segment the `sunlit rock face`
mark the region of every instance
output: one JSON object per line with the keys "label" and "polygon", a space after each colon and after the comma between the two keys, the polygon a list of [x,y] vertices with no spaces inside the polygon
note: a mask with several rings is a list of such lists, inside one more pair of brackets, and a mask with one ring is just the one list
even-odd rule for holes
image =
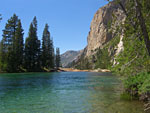
{"label": "sunlit rock face", "polygon": [[[98,53],[99,49],[101,49],[101,50],[107,46],[108,52],[111,57],[111,61],[114,66],[120,62],[116,62],[116,56],[117,56],[124,50],[123,43],[124,34],[124,30],[122,26],[124,23],[126,19],[126,16],[120,4],[116,3],[117,0],[114,0],[114,1],[100,8],[95,14],[92,20],[89,33],[87,39],[88,44],[87,45],[84,49],[82,53],[82,54],[79,55],[75,61],[73,61],[73,67],[81,67],[88,62],[90,64],[90,68],[92,68],[94,69],[96,65],[95,65],[97,60],[96,53]],[[110,44],[113,38],[115,38],[118,37],[120,38],[118,43],[116,43],[115,48]],[[121,0],[121,3],[124,8],[126,0]],[[119,32],[118,30],[119,27]]]}
{"label": "sunlit rock face", "polygon": [[[116,2],[112,2],[108,4],[98,10],[94,16],[93,20],[92,20],[89,34],[87,39],[88,43],[87,47],[86,56],[90,56],[94,54],[95,54],[96,51],[94,51],[98,48],[103,48],[107,42],[111,40],[112,39],[114,34],[113,32],[109,32],[110,27],[110,24],[112,24],[114,18],[117,20],[115,20],[116,22],[112,25],[111,26],[111,27],[115,29],[115,26],[119,26],[117,25],[121,23],[125,20],[125,16],[123,12],[121,7]],[[122,0],[123,5],[124,4],[124,0]]]}

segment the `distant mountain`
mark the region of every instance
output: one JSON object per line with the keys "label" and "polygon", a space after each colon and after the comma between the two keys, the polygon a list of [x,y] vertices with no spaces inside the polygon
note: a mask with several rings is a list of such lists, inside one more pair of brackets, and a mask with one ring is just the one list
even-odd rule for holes
{"label": "distant mountain", "polygon": [[82,49],[81,51],[76,51],[70,50],[66,52],[61,55],[61,62],[63,67],[67,67],[68,65],[69,64],[78,58],[78,56],[82,53]]}

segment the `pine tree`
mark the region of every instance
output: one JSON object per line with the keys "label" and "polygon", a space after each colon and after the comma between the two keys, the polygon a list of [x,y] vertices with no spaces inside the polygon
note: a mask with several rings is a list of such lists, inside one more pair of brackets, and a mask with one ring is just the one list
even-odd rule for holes
{"label": "pine tree", "polygon": [[48,24],[46,24],[43,32],[42,43],[42,60],[41,58],[42,62],[42,66],[48,68],[54,68],[54,55],[53,57],[54,53],[53,46],[53,42],[50,36],[50,33],[48,29],[49,29],[49,28]]}
{"label": "pine tree", "polygon": [[56,68],[58,69],[60,67],[61,63],[60,56],[60,52],[59,48],[56,48]]}
{"label": "pine tree", "polygon": [[28,37],[26,38],[25,47],[25,68],[29,71],[39,71],[40,67],[40,40],[38,40],[37,33],[37,21],[35,16],[33,20],[33,21],[30,25]]}
{"label": "pine tree", "polygon": [[49,46],[50,50],[49,48],[50,52],[50,68],[54,68],[55,64],[55,56],[53,43],[53,39],[51,39],[50,42],[50,48]]}
{"label": "pine tree", "polygon": [[48,64],[47,60],[49,59],[50,51],[49,52],[48,48],[50,41],[50,32],[48,30],[48,25],[46,24],[43,32],[42,43],[42,56],[41,54],[42,58],[41,61],[42,59],[42,65],[43,67],[47,67],[48,69]]}
{"label": "pine tree", "polygon": [[18,53],[17,54],[18,50],[24,51],[22,50],[23,44],[23,30],[21,26],[21,22],[18,18],[18,15],[17,17],[15,13],[8,21],[6,24],[5,29],[3,31],[3,38],[1,42],[1,52],[0,50],[1,56],[0,63],[1,65],[1,70],[9,72],[16,72],[20,70],[20,63],[23,61],[16,62],[16,58],[18,60],[17,58],[22,57],[23,53],[24,52]]}
{"label": "pine tree", "polygon": [[23,33],[22,24],[21,26],[21,22],[19,19],[18,24],[18,28],[16,30],[16,38],[14,43],[15,47],[14,51],[15,55],[15,60],[16,68],[18,68],[18,69],[22,66],[23,62],[24,47]]}

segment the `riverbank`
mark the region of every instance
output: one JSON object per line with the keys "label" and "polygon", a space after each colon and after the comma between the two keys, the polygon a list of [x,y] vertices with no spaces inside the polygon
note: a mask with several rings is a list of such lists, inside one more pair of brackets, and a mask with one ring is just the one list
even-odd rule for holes
{"label": "riverbank", "polygon": [[24,73],[37,72],[60,72],[64,70],[53,68],[55,69],[50,69],[44,68],[42,69],[41,69],[33,71],[28,71],[24,69],[18,71],[10,72],[0,71],[0,73]]}
{"label": "riverbank", "polygon": [[110,70],[106,69],[101,69],[87,70],[83,70],[71,68],[59,68],[58,72],[59,71],[70,72],[112,72]]}
{"label": "riverbank", "polygon": [[[53,69],[49,69],[43,68],[45,69],[42,69],[38,71],[29,71],[23,70],[16,72],[12,72],[15,73],[22,73],[35,72],[112,72],[110,70],[106,69],[96,69],[92,70],[92,69],[87,70],[83,70],[71,68],[65,68]],[[1,73],[9,73],[7,72],[0,72]]]}

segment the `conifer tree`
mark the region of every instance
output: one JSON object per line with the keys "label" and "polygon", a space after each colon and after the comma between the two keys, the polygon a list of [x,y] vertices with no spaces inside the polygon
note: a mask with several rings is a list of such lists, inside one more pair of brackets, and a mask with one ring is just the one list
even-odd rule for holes
{"label": "conifer tree", "polygon": [[48,24],[46,24],[43,32],[42,41],[42,53],[41,57],[42,55],[41,61],[42,59],[42,65],[43,67],[47,67],[48,68],[49,61],[48,63],[47,59],[48,61],[50,54],[50,50],[49,52],[48,47],[50,43],[50,32],[48,30]]}
{"label": "conifer tree", "polygon": [[54,68],[55,64],[55,55],[54,50],[53,39],[51,39],[50,42],[50,48],[49,46],[50,50],[49,48],[50,52],[50,68]]}
{"label": "conifer tree", "polygon": [[14,43],[15,47],[14,54],[15,52],[15,60],[16,68],[18,68],[18,69],[22,66],[23,62],[24,47],[23,33],[22,24],[21,26],[21,22],[19,19],[18,24],[18,26],[16,30],[16,38]]}
{"label": "conifer tree", "polygon": [[[21,24],[21,22],[18,18],[18,15],[17,17],[15,13],[8,21],[6,24],[5,29],[3,31],[3,38],[1,42],[1,51],[0,49],[1,57],[0,61],[1,66],[1,70],[3,71],[12,72],[16,72],[20,70],[20,66],[22,61],[21,59],[21,62],[19,57],[22,57],[23,53],[23,31]],[[18,51],[22,51],[22,52],[17,53]],[[16,58],[18,60],[18,61],[19,62],[16,62]],[[18,59],[17,58],[19,58],[19,60]]]}
{"label": "conifer tree", "polygon": [[58,69],[60,67],[61,63],[60,56],[60,52],[59,48],[56,48],[56,68]]}
{"label": "conifer tree", "polygon": [[28,37],[26,38],[25,47],[25,68],[29,71],[39,71],[40,67],[40,40],[38,40],[37,33],[37,21],[35,16],[33,20],[33,21],[30,25]]}
{"label": "conifer tree", "polygon": [[48,68],[54,68],[54,57],[53,54],[54,56],[53,46],[53,42],[50,36],[50,33],[48,29],[49,29],[49,28],[48,24],[46,24],[43,32],[42,43],[42,56],[41,54],[42,58],[42,66]]}

